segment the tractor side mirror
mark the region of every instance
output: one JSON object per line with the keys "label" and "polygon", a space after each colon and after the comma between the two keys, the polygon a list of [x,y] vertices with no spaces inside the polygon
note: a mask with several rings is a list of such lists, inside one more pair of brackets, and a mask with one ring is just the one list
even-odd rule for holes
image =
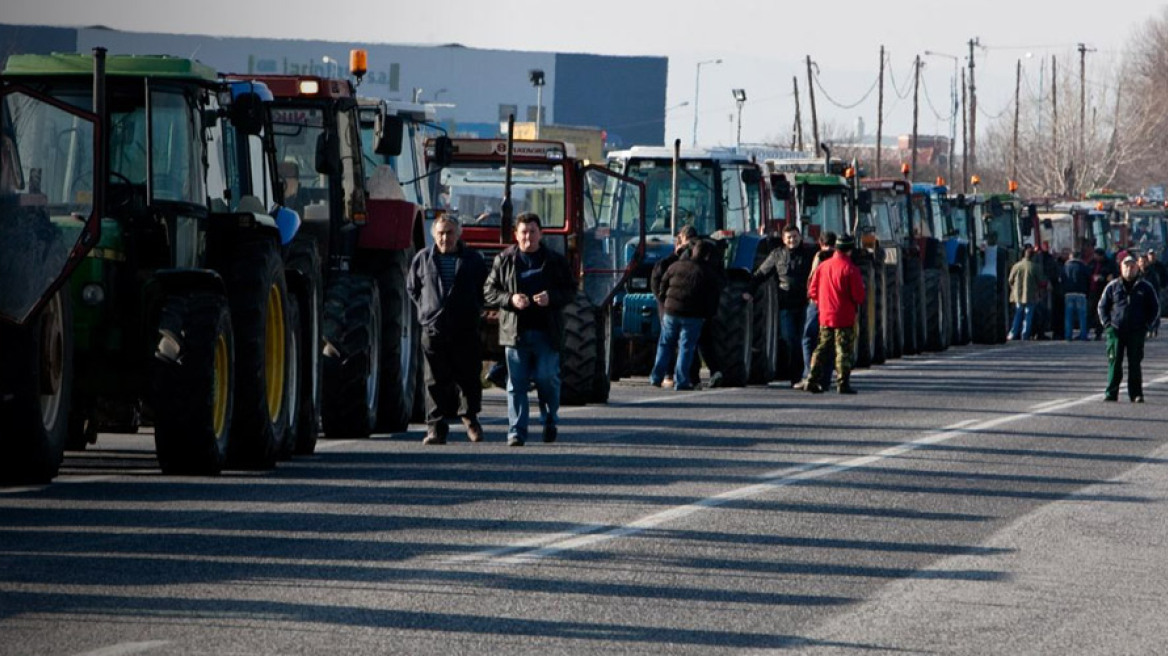
{"label": "tractor side mirror", "polygon": [[758,169],[752,168],[746,168],[742,170],[741,177],[744,184],[749,185],[756,185],[761,181],[762,177],[761,173]]}
{"label": "tractor side mirror", "polygon": [[870,214],[872,210],[872,194],[870,190],[863,190],[858,193],[857,201],[859,212],[862,214]]}
{"label": "tractor side mirror", "polygon": [[328,132],[323,132],[317,136],[317,142],[315,152],[315,168],[316,172],[322,175],[332,175],[339,171],[339,162],[340,158],[339,145],[335,138],[331,138]]}
{"label": "tractor side mirror", "polygon": [[392,116],[378,113],[374,133],[377,137],[374,150],[377,154],[389,157],[395,157],[401,154],[404,134],[404,122],[400,116]]}
{"label": "tractor side mirror", "polygon": [[229,109],[229,119],[234,126],[243,133],[250,135],[257,135],[263,130],[265,114],[263,101],[257,93],[243,93],[236,97],[232,102]]}
{"label": "tractor side mirror", "polygon": [[774,198],[785,201],[790,199],[791,193],[791,187],[785,175],[780,173],[776,173],[771,175],[771,187]]}
{"label": "tractor side mirror", "polygon": [[454,149],[453,143],[449,137],[443,135],[435,138],[433,145],[434,151],[431,157],[431,165],[436,168],[445,168],[453,161]]}

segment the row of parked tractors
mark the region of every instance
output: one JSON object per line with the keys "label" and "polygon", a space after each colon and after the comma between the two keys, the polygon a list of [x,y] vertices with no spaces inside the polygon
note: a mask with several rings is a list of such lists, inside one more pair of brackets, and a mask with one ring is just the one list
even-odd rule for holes
{"label": "row of parked tractors", "polygon": [[[728,386],[788,377],[777,326],[779,289],[772,283],[744,301],[752,270],[777,246],[783,226],[796,224],[809,239],[827,230],[854,235],[870,298],[862,313],[857,358],[861,366],[954,343],[1004,341],[1008,317],[1005,275],[1035,224],[1013,196],[950,195],[944,187],[889,180],[858,180],[832,160],[759,162],[727,150],[638,147],[610,154],[606,165],[583,162],[564,142],[447,138],[423,106],[362,99],[356,93],[365,65],[363,52],[353,52],[350,80],[300,76],[222,76],[187,58],[106,55],[100,49],[91,54],[11,56],[0,78],[0,457],[0,483],[44,482],[56,475],[65,449],[83,449],[99,435],[152,427],[159,464],[165,473],[214,474],[225,468],[263,469],[288,456],[313,452],[318,437],[360,437],[403,430],[422,414],[419,327],[404,287],[408,264],[426,239],[428,220],[443,212],[461,220],[464,242],[489,258],[512,242],[513,216],[528,210],[541,215],[545,245],[568,256],[580,283],[576,299],[567,309],[562,398],[566,404],[605,403],[613,380],[647,372],[660,326],[648,279],[653,265],[670,252],[676,231],[688,224],[716,245],[729,280],[711,329],[719,368]],[[488,312],[482,336],[488,357],[498,358],[496,323]]]}

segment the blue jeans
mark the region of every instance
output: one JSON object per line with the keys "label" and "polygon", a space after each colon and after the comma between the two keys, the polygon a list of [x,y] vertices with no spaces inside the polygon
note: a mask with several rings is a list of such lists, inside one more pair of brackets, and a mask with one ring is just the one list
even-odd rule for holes
{"label": "blue jeans", "polygon": [[663,319],[661,333],[658,344],[655,361],[650,377],[650,382],[655,385],[659,385],[667,373],[676,351],[677,358],[674,368],[674,379],[677,390],[693,389],[693,383],[690,378],[690,369],[694,359],[697,345],[704,322],[704,318],[692,317],[683,317],[666,314]]}
{"label": "blue jeans", "polygon": [[[817,303],[809,302],[806,311],[806,319],[802,330],[803,380],[810,380],[811,364],[812,355],[818,344],[819,338],[819,316]],[[832,372],[831,368],[827,367],[820,383],[824,389],[830,386]],[[829,362],[834,360],[834,348],[824,354]]]}
{"label": "blue jeans", "polygon": [[1018,303],[1014,305],[1016,309],[1010,334],[1013,339],[1029,340],[1032,334],[1033,319],[1035,304],[1031,303],[1024,304]]}
{"label": "blue jeans", "polygon": [[806,322],[807,308],[806,306],[795,308],[784,308],[779,310],[780,320],[780,331],[781,337],[787,350],[786,356],[792,382],[797,382],[801,361],[805,362],[802,349],[802,332]]}
{"label": "blue jeans", "polygon": [[1088,341],[1087,304],[1086,294],[1076,293],[1067,293],[1064,299],[1064,336],[1066,340],[1071,340],[1073,336],[1072,330],[1074,317],[1077,317],[1079,328],[1079,340]]}
{"label": "blue jeans", "polygon": [[560,404],[560,353],[554,348],[547,333],[540,331],[526,331],[519,334],[516,345],[505,347],[508,373],[507,391],[508,397],[508,435],[516,435],[526,441],[528,434],[529,410],[528,396],[529,382],[534,380],[538,396],[541,419],[545,426],[558,424],[558,411]]}

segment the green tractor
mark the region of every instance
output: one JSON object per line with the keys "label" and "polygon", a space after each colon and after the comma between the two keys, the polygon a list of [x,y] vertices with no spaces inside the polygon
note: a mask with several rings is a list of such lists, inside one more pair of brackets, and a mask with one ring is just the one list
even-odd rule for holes
{"label": "green tractor", "polygon": [[[17,205],[37,207],[69,243],[91,241],[45,318],[60,316],[62,361],[59,406],[64,424],[53,423],[54,439],[81,448],[100,432],[136,432],[140,424],[153,423],[158,460],[165,473],[216,474],[225,467],[259,469],[273,466],[287,439],[299,374],[290,353],[300,348],[292,328],[299,320],[295,303],[288,295],[281,249],[298,227],[299,216],[283,207],[274,175],[274,161],[264,139],[264,91],[262,86],[232,87],[196,61],[171,57],[105,56],[102,74],[94,76],[95,56],[57,54],[12,56],[3,75],[7,89],[28,89],[54,104],[82,112],[98,109],[96,156],[87,161],[64,156],[84,134],[72,120],[43,125],[21,148],[21,170],[26,172]],[[72,207],[85,199],[101,199],[91,220],[80,221]],[[7,103],[5,123],[19,130],[24,119]],[[17,237],[3,240],[10,248],[29,249],[34,242]],[[30,167],[28,158],[49,158],[42,166]],[[65,281],[63,275],[45,287],[51,290]]]}

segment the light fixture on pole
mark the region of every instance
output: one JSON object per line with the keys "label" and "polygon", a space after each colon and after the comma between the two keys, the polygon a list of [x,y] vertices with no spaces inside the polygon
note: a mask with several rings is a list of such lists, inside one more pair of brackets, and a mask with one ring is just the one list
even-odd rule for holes
{"label": "light fixture on pole", "polygon": [[706,60],[697,62],[696,69],[695,91],[693,105],[694,103],[694,113],[693,136],[692,145],[697,146],[697,141],[699,110],[700,77],[701,73],[701,66],[708,64],[722,64],[722,59],[715,59],[713,60]]}
{"label": "light fixture on pole", "polygon": [[535,123],[535,138],[539,140],[542,120],[542,90],[545,83],[545,75],[543,70],[537,69],[533,69],[529,71],[529,79],[537,91],[537,99]]}
{"label": "light fixture on pole", "polygon": [[737,129],[736,146],[741,145],[741,122],[743,106],[747,98],[745,90],[740,88],[732,89],[732,93],[737,105]]}
{"label": "light fixture on pole", "polygon": [[923,52],[927,56],[931,56],[947,58],[952,60],[954,65],[953,76],[951,80],[951,111],[950,124],[949,173],[948,179],[950,184],[953,184],[954,177],[956,129],[957,115],[959,110],[958,101],[958,66],[959,60],[957,56],[934,51],[927,50]]}
{"label": "light fixture on pole", "polygon": [[337,74],[336,77],[339,77],[339,62],[326,55],[322,57],[322,62],[325,66],[325,78],[331,78],[335,76],[329,74],[329,65],[336,67]]}

